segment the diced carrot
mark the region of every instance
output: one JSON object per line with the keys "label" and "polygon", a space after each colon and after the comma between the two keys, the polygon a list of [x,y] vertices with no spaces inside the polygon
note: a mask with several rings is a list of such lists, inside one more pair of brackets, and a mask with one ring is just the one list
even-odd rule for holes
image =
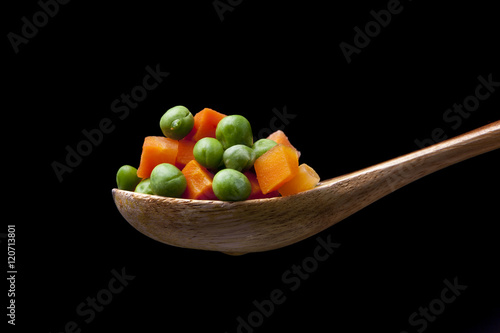
{"label": "diced carrot", "polygon": [[210,137],[215,138],[216,136],[215,134],[217,126],[220,120],[227,116],[209,108],[205,108],[194,115],[194,125],[193,129],[185,138],[196,142],[202,138],[206,137]]}
{"label": "diced carrot", "polygon": [[182,170],[182,172],[186,179],[186,189],[182,197],[188,199],[209,200],[215,200],[216,197],[212,189],[212,181],[213,177],[212,174],[195,160],[190,160]]}
{"label": "diced carrot", "polygon": [[266,194],[279,189],[282,185],[292,179],[298,173],[298,156],[295,150],[288,146],[279,143],[264,154],[255,161],[254,166],[259,184],[263,194]]}
{"label": "diced carrot", "polygon": [[279,144],[282,144],[289,147],[293,148],[297,153],[299,157],[301,153],[291,144],[288,138],[282,130],[278,130],[269,135],[267,139],[273,140]]}
{"label": "diced carrot", "polygon": [[301,164],[297,173],[294,178],[284,184],[279,188],[279,192],[282,196],[286,196],[295,194],[312,189],[317,185],[320,179],[319,175],[311,167],[306,164]]}
{"label": "diced carrot", "polygon": [[251,193],[248,199],[259,199],[275,197],[281,196],[280,195],[278,191],[273,191],[266,194],[263,194],[262,192],[256,176],[255,173],[249,170],[249,171],[244,172],[244,174],[248,179],[250,181],[251,187]]}
{"label": "diced carrot", "polygon": [[182,168],[186,165],[192,160],[194,160],[193,150],[195,143],[196,142],[189,140],[183,139],[178,141],[178,152],[176,161],[176,165],[177,165],[181,168]]}
{"label": "diced carrot", "polygon": [[145,138],[142,150],[142,153],[139,167],[137,173],[138,177],[143,178],[149,178],[152,171],[156,165],[163,163],[175,164],[178,151],[178,141],[161,136],[150,136]]}

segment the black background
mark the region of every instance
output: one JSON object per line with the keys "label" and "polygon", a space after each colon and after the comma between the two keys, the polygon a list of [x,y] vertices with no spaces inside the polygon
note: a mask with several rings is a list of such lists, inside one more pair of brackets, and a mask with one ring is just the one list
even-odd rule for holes
{"label": "black background", "polygon": [[[323,179],[354,171],[418,149],[415,140],[430,138],[433,130],[441,127],[449,138],[500,119],[498,89],[454,130],[443,118],[445,111],[474,93],[480,75],[500,82],[498,42],[499,20],[493,5],[476,2],[440,4],[429,1],[402,1],[403,10],[348,63],[339,46],[342,41],[353,45],[354,29],[374,19],[369,12],[387,8],[387,1],[356,2],[350,1],[324,2],[243,1],[226,12],[222,22],[211,1],[140,2],[114,3],[72,1],[59,7],[59,12],[15,53],[7,37],[8,32],[21,33],[23,15],[30,20],[40,7],[35,0],[4,10],[4,50],[7,73],[4,88],[4,176],[5,180],[4,224],[16,224],[16,331],[29,328],[42,332],[62,332],[68,322],[74,321],[82,332],[111,332],[135,329],[146,332],[237,332],[238,316],[245,318],[256,309],[252,302],[266,300],[274,289],[283,290],[287,299],[254,332],[360,332],[365,331],[418,332],[408,321],[409,316],[440,296],[446,279],[468,286],[424,332],[500,332],[498,207],[499,203],[499,151],[485,154],[428,176],[384,198],[318,235],[342,245],[292,292],[281,276],[311,254],[318,243],[314,237],[282,249],[237,257],[168,246],[149,239],[132,228],[118,213],[111,196],[116,171],[122,164],[138,165],[144,136],[161,134],[157,123],[165,110],[181,103],[194,113],[207,106],[225,114],[242,114],[250,120],[255,133],[270,126],[274,108],[297,116],[284,129],[293,144],[302,152],[301,161],[314,167]],[[81,131],[95,129],[103,118],[110,118],[115,127],[60,183],[51,166],[54,161],[65,162],[66,146],[75,147],[84,137]],[[110,108],[112,102],[142,83],[146,66],[157,67],[170,75],[122,120]],[[113,270],[136,277],[88,323],[76,311],[77,306],[108,286]]]}

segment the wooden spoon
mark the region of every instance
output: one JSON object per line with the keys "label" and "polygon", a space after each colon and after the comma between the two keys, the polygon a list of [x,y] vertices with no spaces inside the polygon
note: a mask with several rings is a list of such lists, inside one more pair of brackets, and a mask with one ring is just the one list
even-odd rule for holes
{"label": "wooden spoon", "polygon": [[158,241],[175,246],[196,249],[218,251],[230,254],[239,254],[264,251],[280,248],[300,241],[318,233],[392,192],[426,175],[472,157],[500,148],[500,120],[459,136],[402,156],[352,173],[321,182],[316,188],[292,196],[236,202],[212,201],[180,199],[149,195],[114,189],[112,193],[116,206],[125,219],[140,232]]}

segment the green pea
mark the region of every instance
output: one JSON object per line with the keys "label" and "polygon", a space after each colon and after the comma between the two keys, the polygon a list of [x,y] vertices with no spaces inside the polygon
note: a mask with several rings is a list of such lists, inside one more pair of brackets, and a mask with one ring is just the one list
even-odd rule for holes
{"label": "green pea", "polygon": [[116,181],[118,189],[123,190],[134,191],[136,186],[141,180],[137,175],[137,169],[129,165],[122,165],[117,172],[116,177]]}
{"label": "green pea", "polygon": [[203,166],[210,169],[217,169],[222,161],[224,150],[221,143],[217,139],[206,137],[199,140],[195,145],[193,149],[193,153],[195,160]]}
{"label": "green pea", "polygon": [[244,145],[238,144],[231,147],[224,151],[223,157],[223,161],[226,168],[233,169],[239,171],[245,171],[249,169],[253,166],[255,160],[255,156],[254,151],[250,148]]}
{"label": "green pea", "polygon": [[231,169],[223,169],[217,173],[214,177],[212,186],[214,193],[219,200],[228,201],[237,201],[246,200],[250,196],[251,192],[251,185],[248,179],[245,175],[238,171]]}
{"label": "green pea", "polygon": [[252,149],[254,150],[255,155],[255,159],[259,158],[261,156],[265,153],[272,148],[278,144],[274,141],[269,139],[261,139],[257,141],[253,145]]}
{"label": "green pea", "polygon": [[253,143],[253,136],[251,126],[247,119],[240,115],[231,115],[223,118],[218,124],[216,130],[216,137],[221,143],[224,149],[228,149],[230,147],[238,144],[242,144],[251,147]]}
{"label": "green pea", "polygon": [[139,193],[148,194],[154,194],[153,190],[151,189],[150,182],[150,178],[145,178],[147,179],[143,179],[137,186],[136,185],[135,192]]}
{"label": "green pea", "polygon": [[182,106],[175,106],[166,111],[166,112],[161,118],[160,123],[160,127],[164,135],[169,138],[176,140],[180,140],[189,134],[193,128],[194,124],[194,118],[192,114],[186,107]]}
{"label": "green pea", "polygon": [[179,169],[173,165],[168,163],[163,163],[156,166],[152,171],[150,177],[150,185],[152,190],[154,194],[162,196],[173,197],[180,197],[184,192],[186,188],[187,182],[185,177]]}

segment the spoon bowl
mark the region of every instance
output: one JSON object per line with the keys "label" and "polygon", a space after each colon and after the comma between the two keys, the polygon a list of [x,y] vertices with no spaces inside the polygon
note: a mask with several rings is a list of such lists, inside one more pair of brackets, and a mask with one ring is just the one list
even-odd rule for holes
{"label": "spoon bowl", "polygon": [[181,199],[150,195],[115,189],[112,192],[115,203],[122,216],[136,229],[151,238],[163,243],[179,247],[222,252],[233,255],[277,249],[303,240],[324,230],[390,193],[424,176],[472,157],[500,148],[500,120],[456,137],[385,162],[351,173],[322,182],[314,189],[291,196],[233,202]]}

